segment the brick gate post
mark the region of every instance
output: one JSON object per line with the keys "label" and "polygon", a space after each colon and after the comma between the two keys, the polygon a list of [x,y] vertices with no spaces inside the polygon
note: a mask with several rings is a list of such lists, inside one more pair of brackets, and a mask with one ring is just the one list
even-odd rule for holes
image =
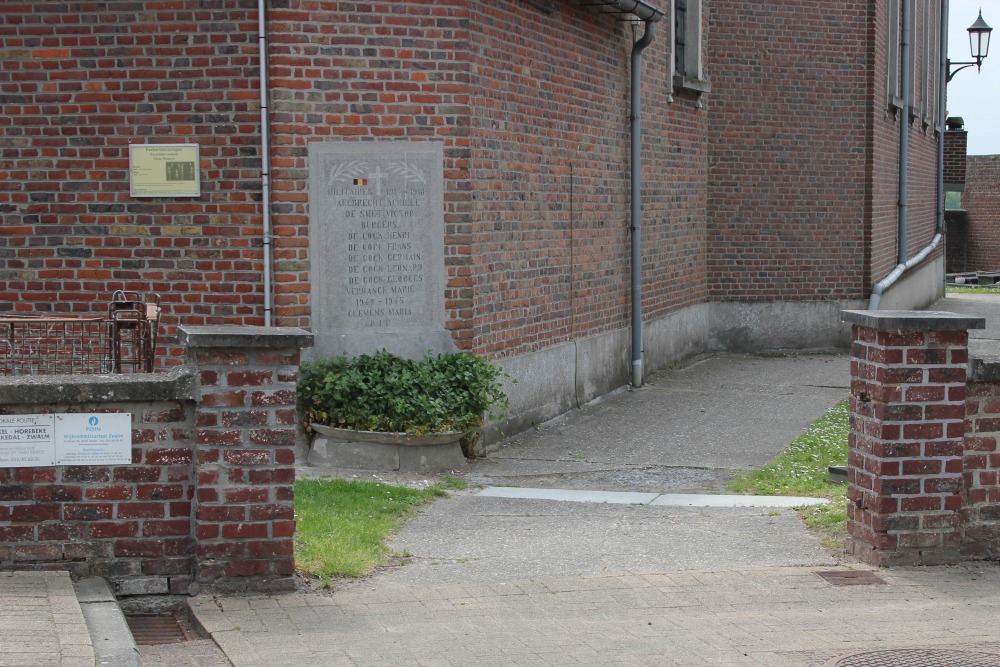
{"label": "brick gate post", "polygon": [[985,327],[985,319],[942,312],[913,311],[844,311],[842,320],[852,324],[851,405],[848,506],[849,543],[855,555],[874,565],[950,564],[959,560],[963,479],[963,438],[965,426],[968,329]]}
{"label": "brick gate post", "polygon": [[280,590],[293,587],[294,562],[293,553],[295,459],[294,448],[300,433],[295,407],[300,348],[312,345],[312,335],[300,329],[235,326],[178,327],[179,342],[188,348],[189,362],[200,385],[195,421],[196,454],[195,458],[194,533],[196,544],[196,582],[229,589]]}

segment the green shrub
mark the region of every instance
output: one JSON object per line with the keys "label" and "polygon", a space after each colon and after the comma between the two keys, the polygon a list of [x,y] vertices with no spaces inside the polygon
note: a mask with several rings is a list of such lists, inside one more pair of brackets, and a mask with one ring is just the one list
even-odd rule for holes
{"label": "green shrub", "polygon": [[372,356],[366,355],[350,358],[344,356],[303,364],[298,385],[298,400],[306,422],[362,431],[397,432],[421,435],[451,431],[473,432],[482,427],[484,412],[493,410],[492,419],[500,419],[509,405],[500,381],[506,374],[501,369],[488,361],[467,353],[428,355],[420,360],[405,359],[384,350]]}

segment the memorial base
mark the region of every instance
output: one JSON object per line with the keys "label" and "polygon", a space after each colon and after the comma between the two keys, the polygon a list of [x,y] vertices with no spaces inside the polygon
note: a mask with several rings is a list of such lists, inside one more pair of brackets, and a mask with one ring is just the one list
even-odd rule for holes
{"label": "memorial base", "polygon": [[464,468],[467,462],[459,445],[464,433],[458,432],[425,436],[416,436],[408,434],[367,432],[336,429],[314,424],[313,428],[317,433],[307,454],[307,462],[318,467],[404,472],[427,473],[442,472]]}

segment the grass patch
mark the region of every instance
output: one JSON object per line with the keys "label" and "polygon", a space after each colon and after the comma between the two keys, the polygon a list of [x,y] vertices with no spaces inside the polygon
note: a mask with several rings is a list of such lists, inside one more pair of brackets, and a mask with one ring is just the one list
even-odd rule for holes
{"label": "grass patch", "polygon": [[317,577],[327,586],[334,577],[359,577],[368,575],[395,555],[384,543],[422,506],[448,494],[446,489],[464,489],[467,483],[457,478],[447,478],[426,490],[372,482],[345,480],[298,480],[295,485],[295,515],[296,521],[295,554],[296,567],[304,574]]}
{"label": "grass patch", "polygon": [[830,505],[806,507],[798,511],[808,527],[819,535],[822,542],[833,551],[845,550],[847,511],[846,485],[829,482],[828,467],[832,465],[845,465],[848,456],[849,406],[846,399],[820,417],[801,435],[792,440],[788,448],[763,468],[737,476],[726,485],[730,491],[759,495],[808,496],[828,498]]}
{"label": "grass patch", "polygon": [[994,285],[992,286],[975,287],[969,286],[960,287],[950,286],[946,286],[946,294],[1000,294],[1000,285]]}

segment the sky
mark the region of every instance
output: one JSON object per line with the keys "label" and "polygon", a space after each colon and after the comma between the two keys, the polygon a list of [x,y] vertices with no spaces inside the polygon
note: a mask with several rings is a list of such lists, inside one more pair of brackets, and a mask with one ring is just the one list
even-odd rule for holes
{"label": "sky", "polygon": [[988,56],[984,61],[980,73],[973,67],[959,71],[948,85],[947,98],[947,112],[949,116],[963,117],[968,135],[968,155],[987,155],[1000,154],[1000,59],[1000,0],[950,0],[949,19],[949,58],[953,61],[971,61],[967,28],[974,23],[982,8],[984,21],[994,29]]}

